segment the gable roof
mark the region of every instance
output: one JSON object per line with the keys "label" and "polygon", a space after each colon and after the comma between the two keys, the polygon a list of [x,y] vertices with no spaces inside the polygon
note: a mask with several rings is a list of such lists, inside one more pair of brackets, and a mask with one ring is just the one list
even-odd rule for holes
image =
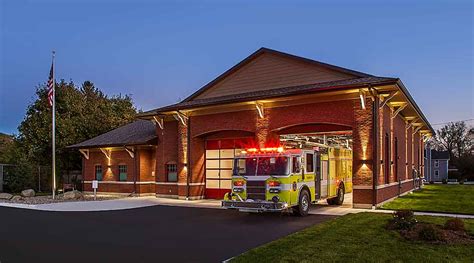
{"label": "gable roof", "polygon": [[358,78],[373,77],[372,75],[357,71],[333,65],[310,59],[286,53],[268,48],[262,47],[234,66],[220,75],[216,78],[183,100],[182,102],[186,102],[190,101],[194,99],[205,92],[218,83],[260,56],[263,54],[271,54],[282,57],[301,62],[325,68],[337,72],[354,76],[354,78]]}
{"label": "gable roof", "polygon": [[66,148],[88,148],[111,147],[116,147],[137,145],[154,144],[156,143],[157,138],[155,125],[151,121],[145,120],[137,120],[133,122],[120,127],[98,136],[74,145],[69,146]]}
{"label": "gable roof", "polygon": [[[398,78],[376,76],[293,55],[266,48],[261,48],[185,99],[178,103],[140,113],[137,117],[147,119],[155,115],[161,115],[167,112],[231,103],[235,103],[310,93],[360,88],[370,86],[395,85],[401,92],[401,100],[407,100],[414,110],[415,114],[419,116],[430,131],[435,132],[402,81]],[[268,80],[277,79],[284,79],[288,77],[278,71],[290,67],[295,67],[296,71],[311,68],[309,75],[323,71],[335,73],[325,78],[305,78],[301,81],[286,81],[275,83]],[[275,71],[265,71],[275,65],[271,64],[266,67],[254,67],[258,64],[261,66],[265,57],[275,58],[275,61],[285,64]],[[257,79],[257,85],[253,85],[255,80],[254,76],[264,72],[265,78]],[[246,77],[237,77],[240,73]],[[298,71],[295,75],[300,75]],[[248,88],[251,84],[253,88]]]}

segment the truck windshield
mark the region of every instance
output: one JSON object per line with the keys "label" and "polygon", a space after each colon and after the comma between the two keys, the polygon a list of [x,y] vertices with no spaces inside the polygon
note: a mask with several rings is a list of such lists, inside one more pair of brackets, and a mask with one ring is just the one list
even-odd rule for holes
{"label": "truck windshield", "polygon": [[235,159],[234,164],[234,175],[246,176],[265,175],[288,175],[288,166],[289,162],[287,157],[279,156],[277,157],[261,157],[243,158],[239,158]]}

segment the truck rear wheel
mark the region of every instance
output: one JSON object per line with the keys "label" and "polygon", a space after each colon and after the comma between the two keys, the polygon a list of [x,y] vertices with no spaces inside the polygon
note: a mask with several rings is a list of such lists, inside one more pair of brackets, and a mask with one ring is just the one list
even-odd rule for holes
{"label": "truck rear wheel", "polygon": [[299,216],[307,216],[309,211],[310,205],[310,199],[308,191],[305,189],[301,191],[299,198],[298,204],[296,208],[294,208],[294,212]]}
{"label": "truck rear wheel", "polygon": [[341,184],[338,189],[337,192],[337,196],[333,198],[327,199],[327,203],[330,205],[342,205],[344,201],[344,199],[345,189],[343,184]]}

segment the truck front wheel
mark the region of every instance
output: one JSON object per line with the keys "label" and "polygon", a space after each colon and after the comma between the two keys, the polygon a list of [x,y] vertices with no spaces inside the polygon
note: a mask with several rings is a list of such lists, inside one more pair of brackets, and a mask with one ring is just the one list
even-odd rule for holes
{"label": "truck front wheel", "polygon": [[295,213],[299,216],[307,216],[309,211],[310,205],[310,199],[308,191],[304,189],[305,190],[302,190],[299,196],[299,200],[298,204],[296,208],[294,208]]}

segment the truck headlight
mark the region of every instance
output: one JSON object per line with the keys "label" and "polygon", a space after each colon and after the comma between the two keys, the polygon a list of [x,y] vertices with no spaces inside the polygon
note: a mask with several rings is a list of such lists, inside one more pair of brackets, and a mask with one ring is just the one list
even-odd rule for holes
{"label": "truck headlight", "polygon": [[240,193],[244,191],[244,189],[242,188],[233,188],[233,192],[238,193]]}
{"label": "truck headlight", "polygon": [[278,188],[270,188],[269,191],[271,193],[280,193],[280,189]]}

